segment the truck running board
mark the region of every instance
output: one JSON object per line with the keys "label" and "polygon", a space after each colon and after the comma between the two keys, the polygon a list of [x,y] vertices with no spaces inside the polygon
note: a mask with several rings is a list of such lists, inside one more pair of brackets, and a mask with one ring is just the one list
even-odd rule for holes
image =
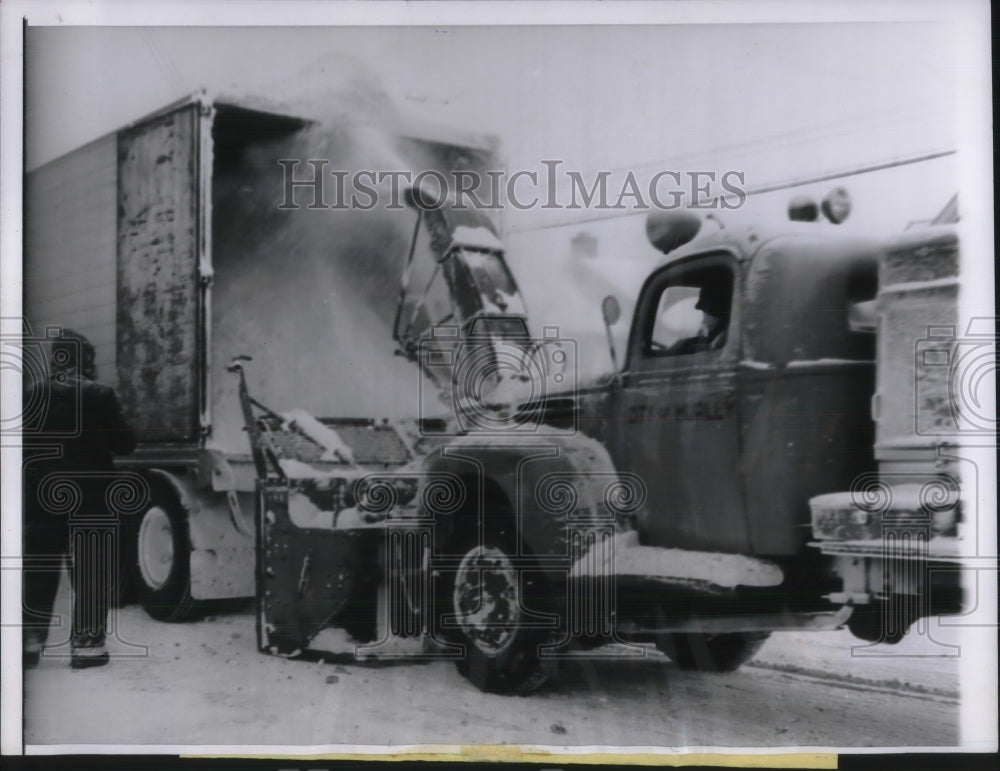
{"label": "truck running board", "polygon": [[727,590],[740,586],[753,587],[768,587],[780,585],[784,579],[783,571],[774,562],[742,555],[675,549],[640,545],[637,531],[605,534],[572,564],[569,576],[573,579],[608,577],[662,583],[674,583]]}
{"label": "truck running board", "polygon": [[665,618],[653,628],[647,628],[625,621],[617,627],[618,636],[624,640],[648,638],[650,634],[681,633],[723,634],[738,632],[762,632],[796,630],[809,630],[814,631],[838,629],[848,622],[853,610],[850,606],[844,606],[834,611],[809,613],[782,613],[759,615],[678,618]]}

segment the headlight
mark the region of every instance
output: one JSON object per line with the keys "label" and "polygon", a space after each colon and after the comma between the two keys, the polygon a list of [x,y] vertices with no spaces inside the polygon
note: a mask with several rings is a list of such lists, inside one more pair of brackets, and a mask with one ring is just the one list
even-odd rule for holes
{"label": "headlight", "polygon": [[392,514],[393,510],[410,504],[416,496],[418,489],[418,480],[410,477],[371,475],[360,480],[354,485],[353,494],[359,509],[367,515],[384,517]]}

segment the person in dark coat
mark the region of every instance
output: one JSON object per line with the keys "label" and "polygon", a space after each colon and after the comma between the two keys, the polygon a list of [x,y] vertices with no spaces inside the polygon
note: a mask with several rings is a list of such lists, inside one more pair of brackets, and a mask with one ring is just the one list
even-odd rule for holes
{"label": "person in dark coat", "polygon": [[680,340],[668,349],[667,355],[683,355],[720,350],[724,347],[727,338],[730,319],[731,287],[727,285],[708,284],[702,288],[695,308],[704,314],[697,336]]}
{"label": "person in dark coat", "polygon": [[[96,381],[95,348],[83,335],[66,329],[61,337],[52,341],[48,379],[30,384],[25,396],[25,405],[41,405],[24,424],[25,559],[24,589],[25,617],[24,654],[26,667],[37,664],[47,633],[60,575],[58,567],[67,554],[71,559],[71,577],[74,590],[72,618],[71,667],[78,668],[105,665],[110,659],[105,645],[110,585],[114,573],[111,561],[117,558],[115,514],[109,509],[108,491],[115,478],[113,456],[131,453],[136,445],[134,432],[124,418],[114,389]],[[48,569],[38,568],[40,557]]]}

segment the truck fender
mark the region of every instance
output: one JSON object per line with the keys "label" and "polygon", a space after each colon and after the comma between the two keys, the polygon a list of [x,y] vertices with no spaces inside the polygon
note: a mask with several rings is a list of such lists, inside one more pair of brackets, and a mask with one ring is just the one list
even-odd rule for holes
{"label": "truck fender", "polygon": [[216,491],[238,490],[235,472],[223,453],[216,449],[207,448],[200,452],[197,474],[197,483],[199,487],[209,487]]}
{"label": "truck fender", "polygon": [[191,519],[192,502],[191,489],[175,474],[161,469],[151,468],[145,472],[150,481],[152,490],[164,489],[173,496],[187,517],[189,524],[189,540],[192,540],[190,523]]}
{"label": "truck fender", "polygon": [[638,476],[617,472],[605,448],[594,439],[582,435],[540,430],[529,435],[511,433],[492,436],[468,435],[457,437],[428,456],[423,469],[429,480],[443,474],[461,481],[462,503],[446,514],[427,509],[424,515],[434,520],[435,544],[441,546],[460,533],[475,533],[480,516],[487,527],[491,514],[516,515],[521,541],[533,555],[569,556],[573,529],[600,527],[622,530],[645,501],[645,487]]}
{"label": "truck fender", "polygon": [[154,484],[159,483],[170,490],[187,516],[190,545],[192,550],[213,548],[218,539],[218,526],[210,522],[217,506],[206,499],[221,497],[210,490],[200,488],[194,479],[161,469],[149,469],[147,472]]}
{"label": "truck fender", "polygon": [[[200,486],[195,475],[190,473],[179,473],[158,469],[149,469],[147,473],[152,484],[167,488],[175,497],[186,517],[191,561],[190,565],[191,593],[194,598],[249,596],[253,593],[253,560],[254,538],[236,529],[227,494]],[[244,495],[243,505],[253,506],[252,496]]]}

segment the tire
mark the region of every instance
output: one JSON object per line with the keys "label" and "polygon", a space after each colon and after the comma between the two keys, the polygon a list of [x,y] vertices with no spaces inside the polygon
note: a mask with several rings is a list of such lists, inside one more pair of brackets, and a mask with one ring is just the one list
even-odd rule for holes
{"label": "tire", "polygon": [[468,542],[450,553],[463,555],[457,567],[436,571],[436,622],[451,616],[451,622],[444,625],[441,637],[464,648],[464,656],[456,662],[457,670],[482,692],[527,695],[545,683],[549,675],[538,658],[539,648],[551,634],[551,630],[528,623],[526,608],[536,612],[543,594],[542,579],[521,558],[515,561],[515,550],[510,547],[512,528],[499,528],[480,543]]}
{"label": "tire", "polygon": [[139,601],[147,613],[153,618],[161,621],[176,622],[187,620],[195,614],[196,604],[190,594],[190,545],[186,515],[176,498],[161,488],[154,488],[153,498],[149,506],[140,516],[134,530],[134,568],[132,572],[133,581]]}
{"label": "tire", "polygon": [[687,670],[722,672],[734,671],[755,656],[771,633],[767,632],[747,632],[742,633],[707,634],[701,633],[685,633],[665,634],[657,643],[657,647],[674,661],[680,669]]}
{"label": "tire", "polygon": [[[908,618],[903,617],[904,623],[899,623],[899,619],[902,614],[897,613],[890,617],[886,610],[879,605],[855,607],[847,623],[848,628],[853,635],[862,640],[874,643],[882,643],[892,645],[898,644],[905,636],[911,623]],[[887,623],[890,619],[896,623],[891,624]]]}

